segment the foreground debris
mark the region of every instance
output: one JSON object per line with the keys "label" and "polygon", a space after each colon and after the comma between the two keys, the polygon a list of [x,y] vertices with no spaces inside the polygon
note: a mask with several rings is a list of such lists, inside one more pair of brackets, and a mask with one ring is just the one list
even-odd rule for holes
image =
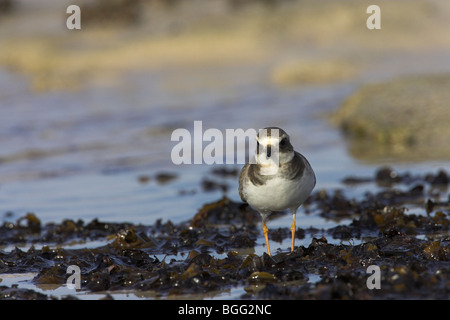
{"label": "foreground debris", "polygon": [[[42,224],[37,216],[30,213],[12,223],[4,223],[0,228],[0,245],[9,246],[24,244],[36,244],[27,250],[16,248],[9,251],[0,251],[0,274],[36,273],[32,282],[38,286],[46,284],[66,285],[68,276],[65,272],[70,265],[79,265],[81,273],[81,290],[88,292],[108,292],[112,294],[117,291],[151,292],[153,297],[163,297],[198,295],[214,296],[237,287],[244,288],[241,298],[250,299],[403,299],[407,298],[448,299],[450,295],[450,248],[449,223],[450,205],[448,199],[441,200],[448,189],[447,173],[443,170],[423,177],[397,173],[390,168],[382,168],[372,177],[360,178],[350,177],[345,180],[345,184],[374,183],[381,185],[378,193],[367,193],[360,199],[348,199],[343,191],[317,190],[305,204],[309,211],[328,219],[351,221],[323,231],[323,238],[312,237],[309,246],[298,246],[293,253],[280,250],[272,258],[266,254],[259,256],[254,253],[255,244],[260,240],[259,215],[245,204],[234,202],[225,197],[214,203],[206,204],[188,221],[177,224],[160,220],[149,226],[126,223],[111,223],[94,220],[89,222],[66,220],[59,224]],[[54,299],[54,297],[31,290],[0,285],[0,299]],[[368,266],[379,266],[381,288],[370,290],[367,285]],[[71,249],[70,243],[99,240],[105,244],[96,248]],[[268,233],[272,241],[281,241],[290,237],[289,228],[281,228]],[[297,238],[309,237],[317,232],[315,228],[303,229],[298,228]],[[417,214],[408,213],[407,206],[415,206]]]}

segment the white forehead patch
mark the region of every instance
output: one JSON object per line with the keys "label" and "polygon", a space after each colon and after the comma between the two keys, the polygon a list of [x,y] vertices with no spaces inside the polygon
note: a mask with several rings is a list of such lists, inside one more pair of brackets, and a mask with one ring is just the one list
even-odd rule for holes
{"label": "white forehead patch", "polygon": [[265,146],[269,145],[269,144],[273,146],[278,145],[278,144],[280,140],[278,137],[274,136],[266,137],[268,136],[263,136],[258,138],[257,137],[258,142],[263,145]]}

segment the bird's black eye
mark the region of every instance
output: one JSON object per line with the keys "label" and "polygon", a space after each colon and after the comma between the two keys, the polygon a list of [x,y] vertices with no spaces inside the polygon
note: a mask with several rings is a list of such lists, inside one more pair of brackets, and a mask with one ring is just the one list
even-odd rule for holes
{"label": "bird's black eye", "polygon": [[280,147],[282,147],[286,146],[288,141],[287,138],[283,138],[280,143],[280,145],[279,143]]}

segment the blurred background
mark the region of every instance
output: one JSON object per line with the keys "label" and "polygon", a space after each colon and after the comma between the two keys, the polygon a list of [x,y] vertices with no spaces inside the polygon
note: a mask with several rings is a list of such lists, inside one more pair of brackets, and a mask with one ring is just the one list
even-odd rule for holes
{"label": "blurred background", "polygon": [[[278,0],[134,0],[0,0],[0,214],[3,220],[16,218],[32,211],[44,222],[98,217],[105,220],[152,223],[159,218],[183,221],[190,219],[205,202],[214,201],[224,195],[238,201],[236,174],[214,176],[213,167],[205,165],[173,165],[169,154],[176,143],[169,140],[175,128],[192,130],[195,120],[203,120],[203,128],[242,129],[280,126],[290,134],[294,147],[309,159],[318,177],[317,189],[341,187],[340,181],[347,176],[370,175],[381,165],[419,172],[436,172],[439,168],[450,169],[450,2],[435,0]],[[81,30],[68,30],[66,8],[73,3],[81,8]],[[366,8],[373,4],[381,7],[381,30],[368,30]],[[324,225],[328,222],[311,218],[305,224]],[[230,165],[227,170],[239,170],[242,165]]]}

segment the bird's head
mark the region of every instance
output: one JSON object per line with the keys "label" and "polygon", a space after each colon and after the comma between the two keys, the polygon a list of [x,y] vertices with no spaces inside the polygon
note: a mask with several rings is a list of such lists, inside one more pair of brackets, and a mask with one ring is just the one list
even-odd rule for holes
{"label": "bird's head", "polygon": [[270,168],[274,170],[278,170],[279,166],[291,160],[294,156],[294,149],[290,142],[289,136],[283,129],[276,127],[268,127],[260,130],[256,138],[257,142],[256,159],[257,163],[263,167]]}

